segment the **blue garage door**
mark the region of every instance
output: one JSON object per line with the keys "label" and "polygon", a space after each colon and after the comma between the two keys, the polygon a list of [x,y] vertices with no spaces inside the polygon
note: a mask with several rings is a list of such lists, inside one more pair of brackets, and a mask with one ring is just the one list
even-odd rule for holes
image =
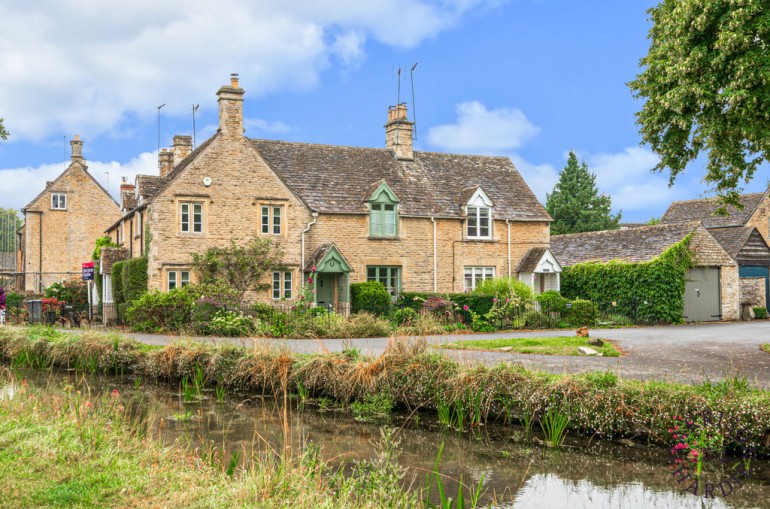
{"label": "blue garage door", "polygon": [[739,271],[740,277],[765,277],[766,295],[766,305],[770,306],[770,269],[766,266],[740,266]]}

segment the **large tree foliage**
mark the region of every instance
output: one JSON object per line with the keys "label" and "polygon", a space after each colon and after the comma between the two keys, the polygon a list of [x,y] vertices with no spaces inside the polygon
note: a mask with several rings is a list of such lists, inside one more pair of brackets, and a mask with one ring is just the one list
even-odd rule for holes
{"label": "large tree foliage", "polygon": [[0,139],[7,140],[7,139],[10,134],[5,128],[3,123],[4,119],[0,116]]}
{"label": "large tree foliage", "polygon": [[641,59],[642,72],[629,85],[635,96],[646,101],[636,117],[642,138],[661,159],[655,170],[670,169],[670,184],[701,151],[708,152],[707,174],[705,180],[726,202],[737,204],[740,183],[750,181],[762,161],[770,161],[770,3],[766,0],[662,0],[660,4],[648,11],[653,25],[649,33],[650,47],[647,56]]}
{"label": "large tree foliage", "polygon": [[201,284],[225,284],[237,292],[241,301],[247,291],[264,289],[270,285],[262,282],[263,276],[270,271],[283,269],[284,265],[282,261],[284,255],[281,246],[274,243],[269,239],[254,237],[243,246],[237,245],[233,240],[229,247],[212,247],[202,253],[193,253],[193,268],[199,274]]}
{"label": "large tree foliage", "polygon": [[551,226],[551,234],[561,234],[612,229],[617,229],[621,214],[611,215],[611,197],[599,193],[595,181],[595,175],[590,172],[585,162],[579,162],[574,152],[570,151],[566,165],[560,173],[559,180],[555,186],[553,192],[547,195],[546,202],[546,209],[553,219]]}

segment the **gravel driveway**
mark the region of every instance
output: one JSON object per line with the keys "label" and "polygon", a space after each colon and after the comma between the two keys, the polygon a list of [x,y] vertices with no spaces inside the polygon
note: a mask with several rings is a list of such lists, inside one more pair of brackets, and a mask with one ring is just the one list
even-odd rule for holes
{"label": "gravel driveway", "polygon": [[[628,378],[667,380],[688,383],[700,383],[707,379],[714,381],[733,376],[746,377],[754,386],[770,389],[770,355],[759,350],[762,343],[770,343],[770,321],[740,322],[613,329],[591,329],[591,335],[612,341],[625,353],[617,358],[533,355],[498,352],[441,350],[449,356],[465,362],[482,362],[486,363],[513,362],[555,373],[571,373],[595,370],[610,370]],[[388,338],[353,339],[345,341],[336,339],[316,340],[301,340],[193,338],[205,342],[228,341],[246,346],[252,345],[255,341],[264,344],[285,346],[296,352],[305,353],[328,351],[341,351],[347,343],[367,354],[379,355],[388,343]],[[436,345],[453,341],[519,337],[535,337],[572,335],[572,330],[550,330],[543,331],[435,336],[428,337],[429,344]],[[128,333],[127,335],[149,344],[167,344],[177,337]]]}

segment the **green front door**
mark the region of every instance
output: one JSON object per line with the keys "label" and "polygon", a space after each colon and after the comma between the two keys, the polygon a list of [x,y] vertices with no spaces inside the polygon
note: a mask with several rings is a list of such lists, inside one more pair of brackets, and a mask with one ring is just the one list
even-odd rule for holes
{"label": "green front door", "polygon": [[336,309],[337,305],[335,302],[335,293],[334,289],[336,285],[336,280],[337,274],[333,273],[316,273],[316,300],[317,306]]}

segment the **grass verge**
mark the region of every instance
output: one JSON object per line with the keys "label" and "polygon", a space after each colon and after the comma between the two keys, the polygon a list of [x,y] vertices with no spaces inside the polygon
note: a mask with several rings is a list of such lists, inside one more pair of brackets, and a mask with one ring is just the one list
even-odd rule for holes
{"label": "grass verge", "polygon": [[[355,401],[371,407],[375,395],[392,402],[392,407],[453,416],[454,427],[461,429],[488,422],[521,423],[529,428],[554,408],[568,420],[566,430],[605,439],[625,437],[669,447],[672,439],[670,431],[683,418],[708,428],[721,449],[740,453],[743,446],[751,446],[760,454],[770,454],[770,392],[751,388],[745,379],[730,379],[693,386],[667,382],[626,380],[611,372],[558,375],[529,370],[519,365],[473,366],[461,364],[429,349],[426,342],[392,338],[380,357],[366,357],[356,350],[301,356],[280,348],[242,348],[182,341],[146,352],[135,340],[92,332],[76,336],[41,327],[13,328],[0,328],[0,358],[11,365],[46,369],[56,366],[106,373],[133,373],[141,377],[166,380],[176,384],[186,379],[197,383],[284,397],[292,392],[314,398],[326,398],[349,407]],[[719,416],[717,429],[712,426],[713,416]]]}
{"label": "grass verge", "polygon": [[557,337],[525,338],[509,338],[485,340],[463,340],[443,345],[439,348],[466,350],[477,350],[498,351],[502,350],[514,353],[550,355],[579,355],[578,347],[587,346],[608,357],[616,357],[620,355],[616,347],[610,343],[605,341],[602,347],[587,345],[585,338],[573,336],[561,336]]}
{"label": "grass verge", "polygon": [[765,352],[770,353],[770,344],[765,344],[761,347]]}

